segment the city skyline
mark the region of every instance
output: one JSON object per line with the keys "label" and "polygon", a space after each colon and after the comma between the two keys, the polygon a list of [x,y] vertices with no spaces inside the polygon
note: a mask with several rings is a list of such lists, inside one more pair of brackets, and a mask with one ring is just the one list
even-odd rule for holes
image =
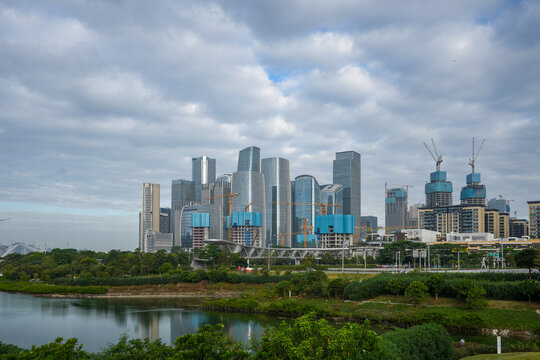
{"label": "city skyline", "polygon": [[138,237],[141,183],[160,184],[160,206],[170,206],[172,179],[191,179],[191,158],[205,156],[216,160],[216,175],[236,173],[238,151],[252,145],[261,148],[260,158],[282,157],[290,161],[290,180],[306,173],[315,177],[319,184],[333,184],[332,165],[336,152],[353,150],[361,154],[361,215],[375,215],[384,223],[384,184],[410,184],[408,205],[425,201],[424,187],[435,167],[423,144],[433,137],[444,159],[441,168],[453,184],[455,205],[469,172],[471,138],[487,139],[476,165],[489,200],[502,194],[521,218],[527,218],[527,201],[538,201],[540,118],[540,106],[536,97],[540,80],[540,48],[536,35],[540,22],[540,5],[534,2],[427,2],[419,8],[397,1],[393,5],[368,2],[360,5],[345,1],[312,4],[308,9],[303,2],[247,4],[231,1],[208,4],[165,2],[159,7],[137,1],[123,4],[83,2],[59,3],[21,1],[14,3],[0,3],[0,46],[3,56],[0,60],[0,149],[5,156],[0,165],[0,218],[10,218],[0,224],[0,243],[23,242],[44,246],[101,249],[133,249]]}

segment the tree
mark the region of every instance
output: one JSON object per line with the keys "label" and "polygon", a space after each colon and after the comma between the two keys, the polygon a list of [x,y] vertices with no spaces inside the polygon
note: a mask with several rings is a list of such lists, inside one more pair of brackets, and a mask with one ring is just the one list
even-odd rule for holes
{"label": "tree", "polygon": [[220,324],[213,326],[207,324],[197,330],[197,334],[187,334],[177,338],[174,343],[175,353],[173,359],[186,360],[216,360],[220,359],[227,360],[239,360],[248,359],[250,355],[245,349],[242,344],[229,337],[223,331],[224,325]]}
{"label": "tree", "polygon": [[430,290],[431,293],[435,295],[436,301],[438,301],[438,294],[444,289],[446,285],[446,281],[443,275],[441,274],[433,274],[428,277],[426,284]]}
{"label": "tree", "polygon": [[173,270],[173,265],[169,262],[165,262],[167,263],[163,263],[159,268],[159,274],[168,273]]}
{"label": "tree", "polygon": [[516,266],[522,268],[527,268],[529,271],[529,280],[532,280],[532,270],[535,266],[535,259],[536,253],[535,249],[531,248],[530,249],[526,249],[521,251],[515,255]]}
{"label": "tree", "polygon": [[399,277],[398,277],[391,280],[386,284],[385,289],[386,290],[395,295],[402,295],[407,287],[407,282],[403,279]]}
{"label": "tree", "polygon": [[531,298],[540,292],[540,286],[533,280],[525,280],[520,282],[519,286],[520,292],[524,295],[528,297],[529,305],[531,302]]}
{"label": "tree", "polygon": [[336,328],[323,319],[317,320],[314,313],[309,313],[295,320],[291,326],[283,322],[278,327],[267,330],[261,339],[260,347],[254,357],[256,359],[293,359],[297,360],[304,359],[327,359],[331,360],[340,359],[380,359],[380,349],[379,338],[376,333],[368,329],[368,324],[361,325],[348,323],[340,328]]}
{"label": "tree", "polygon": [[481,286],[476,284],[472,284],[474,285],[468,290],[465,302],[468,307],[472,309],[476,309],[481,308],[487,306],[486,294],[486,290]]}
{"label": "tree", "polygon": [[309,254],[305,256],[301,263],[302,263],[302,265],[306,266],[306,267],[308,271],[314,268],[317,263],[317,261],[314,255],[310,254]]}
{"label": "tree", "polygon": [[88,353],[82,350],[82,345],[76,343],[79,341],[75,338],[69,338],[63,344],[63,339],[59,337],[55,341],[38,347],[33,344],[31,349],[5,355],[1,358],[6,359],[31,360],[49,360],[53,359],[78,360],[82,360],[91,359]]}
{"label": "tree", "polygon": [[405,291],[405,296],[411,303],[415,304],[419,304],[425,300],[428,296],[428,288],[423,282],[419,281],[413,281],[407,288]]}
{"label": "tree", "polygon": [[338,278],[331,280],[328,284],[328,285],[327,289],[330,296],[334,296],[336,298],[343,298],[343,294],[346,283],[344,279],[342,278]]}
{"label": "tree", "polygon": [[159,337],[156,341],[151,341],[147,338],[141,339],[134,339],[128,340],[127,335],[122,335],[118,343],[110,345],[100,353],[95,358],[103,360],[135,360],[158,359],[170,359],[174,354],[173,348],[163,343]]}

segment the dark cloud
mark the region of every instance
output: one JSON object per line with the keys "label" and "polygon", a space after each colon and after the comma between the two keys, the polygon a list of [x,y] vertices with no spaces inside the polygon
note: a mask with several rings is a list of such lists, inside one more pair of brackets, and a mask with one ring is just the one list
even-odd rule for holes
{"label": "dark cloud", "polygon": [[[433,137],[444,156],[443,166],[454,183],[454,202],[469,170],[470,142],[473,136],[487,139],[478,163],[489,197],[507,196],[522,217],[526,216],[526,200],[538,199],[538,164],[540,48],[537,35],[540,22],[540,7],[535,2],[451,1],[382,2],[374,1],[227,1],[219,2],[163,1],[158,4],[140,1],[77,1],[68,2],[0,1],[0,151],[4,155],[0,167],[0,209],[3,217],[24,218],[25,228],[15,221],[0,224],[0,242],[16,241],[45,242],[63,247],[68,239],[78,238],[82,248],[132,248],[137,246],[137,227],[141,182],[161,183],[162,205],[169,206],[171,179],[191,177],[191,156],[207,155],[217,159],[218,173],[234,172],[238,150],[253,144],[262,148],[262,156],[282,156],[291,160],[291,177],[311,173],[322,183],[331,183],[334,152],[354,149],[362,154],[362,213],[384,216],[384,182],[416,185],[410,192],[411,203],[423,201],[423,186],[434,166],[422,143]],[[15,203],[48,206],[64,216],[56,216],[26,205],[31,213],[10,209]],[[103,208],[114,211],[106,216],[98,216]]]}

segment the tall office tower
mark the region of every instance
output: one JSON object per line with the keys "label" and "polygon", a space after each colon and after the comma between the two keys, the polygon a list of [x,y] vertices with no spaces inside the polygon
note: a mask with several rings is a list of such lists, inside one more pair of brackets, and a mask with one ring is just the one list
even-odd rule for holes
{"label": "tall office tower", "polygon": [[[290,171],[289,160],[278,157],[262,159],[261,164],[262,173],[264,176],[265,188],[266,210],[265,228],[267,244],[291,247],[291,238],[289,234],[291,233],[291,206]],[[281,244],[281,238],[280,234],[287,234],[283,236],[284,244]],[[286,204],[278,204],[278,202],[286,202]]]}
{"label": "tall office tower", "polygon": [[407,225],[408,227],[417,228],[418,226],[418,210],[423,207],[425,206],[425,205],[421,203],[416,203],[418,204],[411,205],[409,208]]}
{"label": "tall office tower", "polygon": [[295,206],[295,221],[296,227],[295,232],[303,232],[304,222],[306,219],[306,224],[314,229],[315,223],[315,215],[321,215],[320,198],[320,188],[316,179],[310,175],[302,175],[295,178],[295,200],[294,198]]}
{"label": "tall office tower", "polygon": [[486,192],[485,185],[480,184],[480,173],[471,173],[466,176],[467,185],[462,188],[460,198],[462,204],[466,204],[483,205],[485,206],[486,202]]}
{"label": "tall office tower", "polygon": [[426,207],[431,207],[448,206],[452,205],[452,194],[453,190],[452,183],[446,180],[447,176],[446,171],[441,171],[439,170],[434,172],[430,173],[430,183],[426,183],[425,188],[426,203]]}
{"label": "tall office tower", "polygon": [[196,158],[192,158],[192,180],[195,185],[195,202],[201,203],[201,186],[204,184],[208,184],[214,182],[216,178],[216,160],[205,156]]}
{"label": "tall office tower", "polygon": [[320,190],[320,202],[328,205],[326,211],[328,215],[339,214],[343,214],[343,186],[339,184],[329,184],[327,185],[321,185]]}
{"label": "tall office tower", "polygon": [[[291,193],[292,206],[291,207],[291,217],[290,221],[291,223],[291,227],[292,231],[296,231],[295,213],[295,206],[294,202],[296,197],[295,194],[295,182],[293,179],[290,183]],[[294,247],[294,244],[291,245]],[[291,238],[294,239],[294,238],[295,237]],[[292,241],[293,243],[295,242],[293,241]]]}
{"label": "tall office tower", "polygon": [[490,209],[496,209],[500,212],[503,212],[510,213],[510,207],[508,203],[508,200],[504,199],[502,197],[499,199],[493,198],[488,201],[488,206],[486,206]]}
{"label": "tall office tower", "polygon": [[139,249],[144,252],[145,246],[146,234],[147,230],[153,230],[159,233],[160,227],[160,184],[143,183],[142,188],[142,206],[140,218],[139,239]]}
{"label": "tall office tower", "polygon": [[160,210],[160,221],[159,232],[162,233],[170,233],[171,226],[170,225],[171,213],[171,209],[169,208],[165,208],[161,207]]}
{"label": "tall office tower", "polygon": [[183,207],[192,203],[195,201],[195,185],[193,181],[181,179],[172,180],[171,193],[171,209],[170,224],[171,228],[170,232],[173,233],[174,246],[180,246],[180,214]]}
{"label": "tall office tower", "polygon": [[359,225],[361,226],[365,226],[367,228],[371,229],[372,232],[376,232],[377,230],[378,225],[377,222],[377,217],[375,216],[361,216]]}
{"label": "tall office tower", "polygon": [[260,172],[260,148],[253,146],[244,149],[239,152],[239,156],[238,163],[237,172],[246,171],[251,171]]}
{"label": "tall office tower", "polygon": [[[180,212],[178,223],[179,223],[180,243],[183,248],[191,249],[195,246],[197,247],[201,246],[203,240],[208,239],[222,239],[223,233],[221,212],[218,206],[211,204],[194,204],[185,206]],[[192,215],[194,214],[207,214],[203,218]],[[201,228],[209,228],[205,230]],[[196,244],[194,244],[194,240],[196,240]]]}
{"label": "tall office tower", "polygon": [[343,214],[355,216],[355,221],[359,221],[361,214],[361,158],[360,154],[354,151],[336,152],[336,158],[333,162],[333,184],[341,184],[343,187]]}
{"label": "tall office tower", "polygon": [[385,227],[403,227],[407,226],[408,201],[408,197],[407,190],[403,188],[392,188],[390,189],[386,189],[385,210]]}
{"label": "tall office tower", "polygon": [[528,201],[529,215],[529,235],[531,239],[540,239],[540,201]]}
{"label": "tall office tower", "polygon": [[[232,196],[232,212],[245,212],[249,204],[249,212],[263,213],[263,222],[265,222],[266,203],[265,190],[265,181],[264,176],[260,171],[260,149],[256,147],[249,147],[240,151],[238,162],[238,171],[232,174],[232,184],[231,191],[240,195]],[[260,240],[262,245],[266,247],[266,238],[264,230]]]}
{"label": "tall office tower", "polygon": [[225,196],[231,193],[231,182],[219,180],[222,177],[219,177],[215,182],[208,184],[202,185],[202,203],[206,203],[213,204],[217,205],[220,209],[223,217],[228,216],[229,208],[229,198]]}
{"label": "tall office tower", "polygon": [[225,182],[232,183],[232,174],[224,174],[217,177],[216,181],[220,181]]}

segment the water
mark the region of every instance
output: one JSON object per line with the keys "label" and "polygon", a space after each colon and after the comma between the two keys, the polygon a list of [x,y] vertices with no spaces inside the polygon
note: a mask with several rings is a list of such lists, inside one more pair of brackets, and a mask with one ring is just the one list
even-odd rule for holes
{"label": "water", "polygon": [[145,338],[156,339],[160,337],[164,342],[170,344],[179,336],[189,333],[195,333],[197,329],[206,324],[223,323],[227,334],[240,341],[247,342],[250,336],[260,337],[266,328],[277,325],[281,320],[273,317],[255,314],[231,314],[196,310],[191,305],[198,303],[200,299],[135,299],[131,298],[119,299],[72,299],[37,297],[28,295],[12,294],[0,292],[0,341],[29,349],[32,344],[40,345],[53,341],[58,337],[68,338],[75,337],[84,345],[84,349],[91,352],[97,352],[109,343],[116,343],[121,334],[127,334],[129,338]]}

